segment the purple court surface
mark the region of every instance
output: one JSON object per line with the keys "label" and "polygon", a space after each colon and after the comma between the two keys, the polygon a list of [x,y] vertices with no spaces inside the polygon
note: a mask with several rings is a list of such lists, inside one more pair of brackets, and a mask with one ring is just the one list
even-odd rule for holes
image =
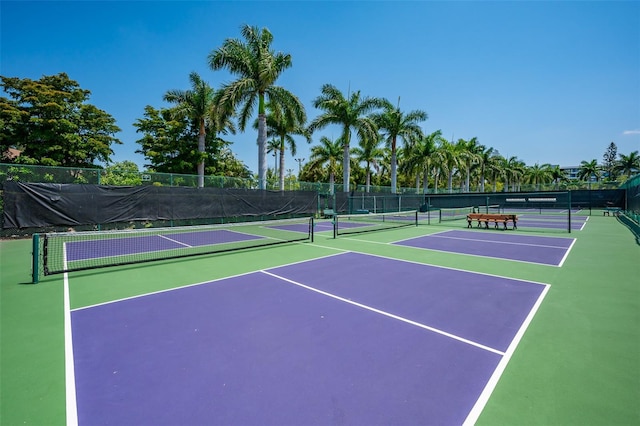
{"label": "purple court surface", "polygon": [[545,293],[546,285],[353,253],[345,253],[160,293],[71,311],[78,424],[157,425],[193,424],[258,425],[373,425],[462,424],[476,408],[485,388],[496,381]]}
{"label": "purple court surface", "polygon": [[393,243],[395,244],[417,248],[488,257],[512,260],[556,266],[561,266],[569,252],[575,240],[571,238],[536,236],[481,231],[472,231],[452,230],[418,237]]}
{"label": "purple court surface", "polygon": [[73,261],[142,253],[167,250],[173,250],[188,247],[193,247],[259,239],[263,237],[226,230],[209,230],[204,231],[157,235],[136,235],[126,238],[116,238],[78,241],[66,243],[67,260]]}

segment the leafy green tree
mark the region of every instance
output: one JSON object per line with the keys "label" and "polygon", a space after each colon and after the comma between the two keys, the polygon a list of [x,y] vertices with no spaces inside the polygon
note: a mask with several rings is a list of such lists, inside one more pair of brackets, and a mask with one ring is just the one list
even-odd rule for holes
{"label": "leafy green tree", "polygon": [[320,144],[311,147],[311,157],[308,167],[311,169],[324,169],[326,166],[326,170],[329,176],[330,193],[333,194],[334,190],[335,174],[337,173],[340,156],[342,152],[343,143],[340,139],[333,141],[323,135],[320,140]]}
{"label": "leafy green tree", "polygon": [[480,192],[485,192],[486,175],[490,165],[492,159],[498,152],[491,147],[486,147],[482,145],[479,145],[479,149],[478,156],[480,167]]}
{"label": "leafy green tree", "polygon": [[142,182],[142,178],[138,168],[137,164],[131,161],[124,161],[120,162],[117,162],[107,166],[101,173],[100,183],[104,185],[140,185]]}
{"label": "leafy green tree", "polygon": [[279,160],[278,157],[279,152],[280,154],[280,143],[277,139],[273,138],[268,140],[267,145],[267,153],[269,154],[273,154],[274,158],[275,158],[274,163],[274,173],[277,173]]}
{"label": "leafy green tree", "polygon": [[[165,173],[188,174],[194,174],[194,167],[202,157],[194,143],[199,133],[198,123],[186,117],[176,113],[175,108],[169,108],[157,109],[151,106],[145,106],[144,118],[137,120],[134,125],[143,136],[137,142],[142,147],[135,152],[142,154],[149,163],[144,166],[152,171]],[[211,175],[246,178],[251,177],[251,173],[245,165],[233,155],[229,148],[231,143],[222,139],[213,132],[205,134],[205,173]]]}
{"label": "leafy green tree", "polygon": [[531,184],[535,185],[535,190],[538,191],[540,190],[540,184],[548,183],[553,180],[552,175],[552,170],[551,165],[547,164],[540,165],[536,163],[532,166],[525,168],[525,182]]}
{"label": "leafy green tree", "polygon": [[176,117],[185,117],[197,124],[198,131],[197,144],[199,156],[197,163],[198,187],[204,187],[205,162],[207,155],[205,148],[207,129],[214,133],[218,133],[227,134],[228,132],[235,133],[235,128],[230,120],[230,114],[225,114],[225,111],[217,107],[214,100],[215,96],[215,90],[208,85],[196,72],[192,72],[189,77],[192,89],[188,90],[168,90],[164,96],[165,101],[176,104],[176,108],[172,110]]}
{"label": "leafy green tree", "polygon": [[[295,110],[291,109],[283,110],[276,104],[268,103],[266,120],[267,128],[267,136],[274,138],[269,141],[267,145],[267,152],[270,152],[271,146],[271,142],[275,140],[277,144],[277,151],[279,154],[279,187],[282,192],[285,188],[285,157],[286,147],[288,146],[292,155],[296,155],[297,149],[296,142],[293,136],[303,136],[309,142],[311,142],[310,132],[304,126],[306,119],[306,115],[304,110]],[[258,128],[260,122],[256,122],[253,127]]]}
{"label": "leafy green tree", "polygon": [[524,161],[518,159],[518,158],[514,156],[507,159],[507,164],[506,173],[510,176],[512,183],[512,191],[517,191],[520,189],[520,185],[525,174],[526,169],[526,165]]}
{"label": "leafy green tree", "polygon": [[446,173],[447,177],[447,191],[451,194],[453,191],[453,176],[459,169],[462,161],[461,152],[461,147],[462,145],[450,142],[444,139],[443,139],[435,155],[439,164],[439,167],[442,172]]}
{"label": "leafy green tree", "polygon": [[366,186],[365,192],[370,192],[371,180],[371,167],[373,166],[377,173],[380,169],[379,164],[384,155],[384,150],[381,145],[382,143],[382,139],[377,133],[373,139],[365,139],[361,140],[359,146],[352,149],[352,154],[354,154],[357,162],[364,162],[366,165],[365,169],[366,177]]}
{"label": "leafy green tree", "polygon": [[309,131],[314,132],[332,124],[339,125],[342,129],[341,140],[343,144],[343,192],[349,192],[350,176],[351,132],[355,130],[358,140],[375,138],[378,129],[373,120],[366,115],[387,104],[382,99],[365,97],[361,99],[360,90],[346,97],[333,85],[326,84],[321,87],[321,95],[314,100],[313,106],[324,111],[309,124]]}
{"label": "leafy green tree", "polygon": [[469,140],[459,139],[457,143],[459,145],[458,149],[460,158],[460,167],[464,169],[465,173],[465,177],[464,192],[470,192],[470,177],[473,166],[477,164],[481,161],[481,157],[482,145],[479,144],[477,138],[475,137]]}
{"label": "leafy green tree", "polygon": [[395,107],[387,101],[385,101],[382,112],[372,114],[371,117],[378,128],[383,134],[388,146],[391,150],[391,193],[397,193],[397,142],[399,138],[403,140],[405,146],[412,144],[422,137],[422,131],[418,123],[425,121],[428,117],[426,112],[419,110],[414,110],[405,114],[400,110],[399,105]]}
{"label": "leafy green tree", "polygon": [[235,111],[239,108],[239,128],[244,131],[257,103],[258,107],[258,180],[260,189],[265,189],[267,168],[266,153],[267,130],[266,115],[266,102],[276,105],[284,111],[294,111],[292,115],[297,116],[300,111],[304,112],[304,106],[297,97],[282,87],[275,85],[276,80],[284,71],[292,65],[291,55],[273,51],[271,47],[274,38],[268,29],[244,25],[241,29],[241,34],[244,40],[234,39],[227,39],[221,47],[211,52],[208,57],[210,67],[214,70],[226,69],[232,74],[238,76],[237,80],[223,85],[216,103],[228,111]]}
{"label": "leafy green tree", "polygon": [[122,143],[114,135],[120,131],[111,115],[91,104],[87,103],[91,91],[80,88],[79,84],[64,73],[44,77],[36,80],[0,76],[2,88],[9,98],[0,97],[0,152],[6,152],[8,148],[16,148],[21,151],[21,155],[9,161],[22,163],[72,167],[97,167],[96,161],[108,163],[113,152],[111,145]]}
{"label": "leafy green tree", "polygon": [[581,180],[590,181],[593,176],[598,182],[601,174],[601,170],[597,163],[597,159],[594,159],[590,161],[581,161],[579,168],[578,177]]}
{"label": "leafy green tree", "polygon": [[558,190],[561,183],[565,183],[569,180],[566,174],[560,167],[560,166],[557,165],[552,167],[550,171],[550,176],[554,184],[554,189]]}
{"label": "leafy green tree", "polygon": [[638,150],[632,152],[628,155],[620,154],[616,164],[615,170],[629,177],[634,173],[640,172],[640,156]]}
{"label": "leafy green tree", "polygon": [[617,152],[617,147],[615,143],[611,142],[607,148],[603,157],[603,168],[607,176],[607,179],[611,181],[615,181],[617,169],[616,170]]}
{"label": "leafy green tree", "polygon": [[[507,179],[505,167],[508,161],[503,157],[496,151],[493,155],[491,155],[485,165],[487,173],[492,183],[492,192],[498,192],[498,181],[502,178]],[[503,187],[506,188],[506,185]]]}
{"label": "leafy green tree", "polygon": [[416,142],[410,146],[407,150],[406,162],[404,164],[404,169],[415,173],[416,177],[416,192],[418,192],[421,174],[423,181],[423,193],[427,195],[429,187],[429,177],[432,171],[436,152],[442,140],[442,132],[439,130],[428,135],[424,135]]}

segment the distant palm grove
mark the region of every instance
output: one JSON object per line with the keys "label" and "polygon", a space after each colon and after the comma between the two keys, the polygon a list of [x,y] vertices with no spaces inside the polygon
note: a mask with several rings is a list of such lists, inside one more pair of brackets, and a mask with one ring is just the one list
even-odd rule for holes
{"label": "distant palm grove", "polygon": [[[542,164],[527,165],[515,156],[506,158],[495,149],[481,143],[477,138],[448,140],[438,131],[426,134],[420,126],[429,118],[425,110],[402,110],[400,97],[395,100],[366,96],[357,90],[343,92],[331,84],[323,84],[312,104],[320,113],[309,120],[303,104],[297,96],[275,82],[292,64],[291,55],[272,50],[273,36],[268,29],[245,25],[241,29],[241,38],[227,39],[206,58],[212,71],[227,70],[234,79],[218,88],[212,87],[195,71],[189,75],[190,87],[186,90],[168,89],[162,98],[172,106],[158,109],[148,105],[133,125],[141,136],[137,153],[144,155],[146,172],[197,175],[197,186],[206,186],[206,177],[217,176],[251,179],[259,189],[298,189],[300,181],[327,183],[330,192],[337,190],[379,191],[381,187],[392,193],[409,190],[421,193],[446,192],[489,192],[570,188],[570,178],[558,165]],[[98,163],[106,164],[106,171],[137,172],[137,165],[128,161],[117,163],[111,162],[112,144],[122,144],[115,136],[120,131],[111,115],[87,103],[90,93],[63,73],[35,80],[1,76],[3,90],[9,97],[0,97],[0,163],[87,168],[103,168]],[[571,182],[621,182],[640,171],[639,152],[618,153],[614,141],[606,145],[602,161],[592,159],[581,162]],[[256,132],[259,150],[256,176],[231,152],[232,136],[239,132]],[[297,158],[297,177],[293,165],[284,164],[286,151],[296,157],[298,143],[312,143],[310,159]],[[329,125],[340,130],[335,140],[316,134]],[[274,157],[273,168],[268,166],[270,154]]]}

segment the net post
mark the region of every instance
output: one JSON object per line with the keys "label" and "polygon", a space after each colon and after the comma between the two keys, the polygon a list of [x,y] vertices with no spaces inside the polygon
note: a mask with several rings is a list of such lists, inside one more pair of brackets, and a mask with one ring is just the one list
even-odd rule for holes
{"label": "net post", "polygon": [[34,233],[32,239],[32,283],[36,285],[39,281],[39,249],[40,243],[39,238],[39,234]]}
{"label": "net post", "polygon": [[419,223],[418,219],[419,217],[419,210],[416,210],[415,213],[415,226],[417,227]]}
{"label": "net post", "polygon": [[572,205],[571,198],[571,191],[568,191],[568,232],[571,233],[571,209]]}
{"label": "net post", "polygon": [[332,220],[333,228],[333,238],[336,239],[337,237],[338,219],[338,215],[337,215],[334,210],[334,215]]}
{"label": "net post", "polygon": [[314,240],[314,230],[315,226],[314,222],[314,218],[312,215],[310,218],[310,239],[313,244]]}

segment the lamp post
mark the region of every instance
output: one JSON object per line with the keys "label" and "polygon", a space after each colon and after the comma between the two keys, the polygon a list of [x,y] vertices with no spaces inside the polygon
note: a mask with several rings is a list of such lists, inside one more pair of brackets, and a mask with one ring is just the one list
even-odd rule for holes
{"label": "lamp post", "polygon": [[296,160],[298,163],[299,167],[299,171],[298,178],[300,178],[301,170],[301,166],[302,162],[306,159],[304,158],[297,158]]}

